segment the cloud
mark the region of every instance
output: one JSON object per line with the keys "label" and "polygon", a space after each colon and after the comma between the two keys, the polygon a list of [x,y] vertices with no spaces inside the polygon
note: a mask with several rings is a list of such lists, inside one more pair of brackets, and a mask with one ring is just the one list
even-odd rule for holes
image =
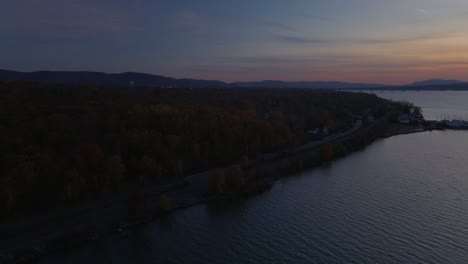
{"label": "cloud", "polygon": [[290,43],[299,44],[315,44],[332,43],[337,41],[338,40],[316,38],[318,39],[311,38],[304,36],[295,36],[279,34],[272,34],[273,38],[277,39],[278,40]]}
{"label": "cloud", "polygon": [[305,69],[310,70],[310,69],[319,68],[324,70],[341,69],[359,69],[371,72],[378,70],[402,70],[402,71],[424,67],[432,67],[468,66],[468,62],[461,60],[454,60],[447,58],[429,58],[422,56],[406,56],[404,55],[396,56],[385,54],[375,55],[343,52],[343,53],[312,54],[296,55],[287,55],[289,54],[278,55],[223,57],[216,61],[217,68],[221,69],[225,67],[242,68],[279,69],[287,69],[301,71]]}
{"label": "cloud", "polygon": [[295,44],[385,44],[400,43],[421,41],[447,38],[453,36],[448,34],[439,34],[407,36],[390,38],[310,38],[306,36],[288,35],[274,33],[276,34],[272,34],[272,38],[285,42]]}
{"label": "cloud", "polygon": [[430,15],[433,14],[429,11],[425,9],[417,8],[419,9],[415,9],[421,14],[426,15]]}
{"label": "cloud", "polygon": [[241,65],[305,65],[318,64],[322,65],[329,64],[339,64],[350,63],[358,61],[365,59],[367,61],[375,59],[374,57],[367,55],[363,55],[340,53],[329,53],[331,54],[301,55],[290,55],[286,54],[282,55],[260,56],[247,56],[225,57],[219,59],[218,63]]}
{"label": "cloud", "polygon": [[360,39],[350,40],[358,43],[367,44],[378,44],[395,43],[399,43],[412,42],[428,40],[442,39],[444,38],[451,37],[451,35],[445,34],[434,34],[432,35],[423,35],[407,36],[391,38],[373,39]]}
{"label": "cloud", "polygon": [[172,20],[176,26],[188,28],[196,27],[200,26],[203,22],[203,18],[200,15],[193,11],[189,10],[183,10],[175,13]]}
{"label": "cloud", "polygon": [[44,2],[26,1],[24,0],[18,4],[7,6],[5,10],[0,11],[0,27],[11,31],[29,33],[37,33],[56,36],[71,37],[82,37],[92,35],[98,36],[107,34],[122,33],[141,31],[143,27],[140,26],[135,18],[129,10],[123,10],[112,6],[102,5],[98,5],[91,2],[80,3],[76,1],[72,2],[68,2],[55,0],[44,0]]}
{"label": "cloud", "polygon": [[304,11],[300,12],[298,12],[292,15],[294,16],[298,16],[309,19],[310,20],[322,21],[323,22],[330,21],[337,22],[337,20],[336,19],[329,16],[320,15],[312,14],[308,12]]}
{"label": "cloud", "polygon": [[221,58],[221,62],[229,63],[250,64],[284,64],[304,62],[309,62],[317,58],[317,56],[293,56],[287,55],[279,56],[247,56],[229,57],[225,57]]}
{"label": "cloud", "polygon": [[293,81],[316,80],[329,80],[367,82],[381,82],[396,83],[403,82],[402,77],[412,81],[417,74],[425,74],[429,76],[434,73],[443,74],[449,72],[454,72],[458,74],[468,67],[468,62],[461,60],[454,60],[442,58],[429,58],[425,56],[412,56],[397,54],[376,54],[341,51],[327,53],[305,54],[280,54],[244,56],[228,56],[215,58],[205,61],[187,65],[182,68],[172,69],[175,73],[183,71],[183,75],[194,78],[219,79],[226,81],[238,81],[272,79],[279,79]]}
{"label": "cloud", "polygon": [[297,32],[298,30],[297,28],[287,24],[283,23],[276,22],[267,20],[258,20],[253,22],[259,25],[270,27],[270,28],[283,31],[288,31]]}

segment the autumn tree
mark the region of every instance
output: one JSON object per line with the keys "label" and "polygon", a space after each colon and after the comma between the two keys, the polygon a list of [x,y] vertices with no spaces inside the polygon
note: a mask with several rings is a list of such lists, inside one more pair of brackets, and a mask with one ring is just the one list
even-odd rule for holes
{"label": "autumn tree", "polygon": [[210,192],[218,194],[223,192],[225,187],[226,182],[226,178],[222,170],[217,168],[211,171],[209,177],[209,188]]}
{"label": "autumn tree", "polygon": [[7,176],[2,178],[0,189],[3,195],[2,196],[4,200],[4,201],[1,202],[4,204],[5,212],[1,213],[8,216],[15,210],[17,203],[17,192],[16,185],[14,180],[11,176]]}
{"label": "autumn tree", "polygon": [[334,154],[333,146],[330,144],[326,144],[321,148],[321,152],[322,160],[325,161],[329,161],[333,158]]}
{"label": "autumn tree", "polygon": [[291,172],[292,167],[292,163],[289,159],[285,158],[286,159],[282,159],[279,165],[279,167],[280,171],[284,174],[287,174]]}
{"label": "autumn tree", "polygon": [[243,170],[240,165],[233,165],[228,169],[227,174],[226,184],[228,188],[234,190],[238,190],[246,184],[246,179]]}
{"label": "autumn tree", "polygon": [[244,167],[244,169],[248,167],[249,163],[249,157],[246,155],[242,155],[240,159],[242,167],[243,169]]}
{"label": "autumn tree", "polygon": [[148,177],[151,179],[158,179],[162,174],[162,169],[160,165],[156,160],[149,156],[144,155],[146,156],[143,156],[139,163],[140,174],[139,179],[139,183],[143,183],[145,178]]}
{"label": "autumn tree", "polygon": [[66,178],[67,180],[66,185],[66,189],[67,197],[69,201],[75,201],[81,198],[84,194],[85,189],[86,185],[85,180],[79,173],[75,168],[73,168],[66,173]]}
{"label": "autumn tree", "polygon": [[335,120],[330,118],[331,119],[328,119],[326,123],[326,127],[331,131],[335,131],[336,129],[336,122]]}
{"label": "autumn tree", "polygon": [[86,175],[86,180],[87,184],[96,195],[104,184],[104,180],[99,176],[101,175],[100,170],[102,167],[102,162],[104,158],[104,154],[101,148],[98,144],[83,144],[78,147],[76,157],[76,162],[78,173],[81,175]]}
{"label": "autumn tree", "polygon": [[114,155],[107,157],[104,162],[104,171],[106,179],[106,186],[108,186],[112,188],[117,188],[120,184],[123,178],[125,167],[121,158],[120,155]]}
{"label": "autumn tree", "polygon": [[171,212],[173,207],[172,202],[168,196],[164,194],[161,194],[159,198],[159,208],[165,212]]}
{"label": "autumn tree", "polygon": [[201,147],[199,143],[195,143],[193,144],[192,145],[192,154],[194,159],[196,160],[200,159],[201,151]]}
{"label": "autumn tree", "polygon": [[412,109],[412,113],[411,111],[412,116],[414,116],[416,118],[422,119],[423,117],[423,113],[421,107],[414,106]]}

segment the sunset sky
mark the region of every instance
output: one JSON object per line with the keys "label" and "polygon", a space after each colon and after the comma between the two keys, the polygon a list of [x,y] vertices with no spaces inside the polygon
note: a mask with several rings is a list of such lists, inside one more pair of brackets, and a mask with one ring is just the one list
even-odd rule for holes
{"label": "sunset sky", "polygon": [[330,80],[395,84],[407,83],[423,79],[444,78],[468,80],[468,0],[288,0],[238,0],[234,1],[212,0],[174,0],[170,1],[146,0],[1,0],[0,5],[0,68],[25,71],[46,70],[84,70],[114,72],[135,71],[177,77],[216,79],[224,81],[248,81],[269,79],[293,81],[316,80]]}

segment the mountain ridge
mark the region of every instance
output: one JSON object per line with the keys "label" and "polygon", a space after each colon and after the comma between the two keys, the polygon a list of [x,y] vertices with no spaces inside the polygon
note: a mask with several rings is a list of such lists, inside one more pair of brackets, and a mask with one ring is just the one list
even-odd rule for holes
{"label": "mountain ridge", "polygon": [[427,80],[419,81],[406,85],[409,86],[428,86],[447,85],[452,85],[464,83],[462,81],[451,79],[429,79]]}
{"label": "mountain ridge", "polygon": [[230,87],[237,88],[298,88],[325,89],[393,89],[397,88],[414,89],[427,87],[430,88],[439,87],[458,86],[463,85],[468,83],[458,80],[440,79],[433,79],[414,82],[406,85],[390,85],[370,83],[358,83],[334,81],[291,81],[271,80],[239,82],[233,82],[229,83],[217,80],[206,80],[183,78],[174,78],[146,73],[134,72],[110,73],[91,71],[40,71],[26,72],[0,69],[0,81],[33,81],[57,84],[90,85],[107,86],[129,86],[152,87],[179,88],[192,88],[215,87],[226,88]]}
{"label": "mountain ridge", "polygon": [[332,81],[313,81],[291,82],[273,80],[269,80],[249,82],[235,82],[229,83],[216,80],[203,80],[183,78],[179,79],[158,75],[135,72],[111,73],[88,71],[44,71],[24,72],[0,69],[0,80],[5,81],[23,80],[24,81],[34,81],[59,84],[76,84],[95,85],[118,86],[129,86],[132,81],[135,86],[157,86],[162,87],[185,88],[218,87],[250,87],[254,88],[258,87],[267,88],[311,88],[338,89],[368,87],[382,87],[387,85],[379,84],[356,83]]}
{"label": "mountain ridge", "polygon": [[24,72],[5,70],[0,70],[0,80],[7,81],[13,81],[17,80],[28,81],[35,81],[48,83],[61,84],[92,85],[115,86],[129,86],[132,81],[137,86],[150,86],[173,87],[192,87],[196,88],[201,87],[225,87],[228,85],[224,82],[213,80],[177,79],[163,76],[143,73],[132,72],[114,73],[110,73],[87,71],[46,71]]}

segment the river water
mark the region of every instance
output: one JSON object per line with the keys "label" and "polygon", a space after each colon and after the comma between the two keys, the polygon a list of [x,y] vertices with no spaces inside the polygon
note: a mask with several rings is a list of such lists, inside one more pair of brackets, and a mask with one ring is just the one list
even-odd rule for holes
{"label": "river water", "polygon": [[408,101],[422,107],[424,111],[424,115],[426,119],[430,120],[457,119],[468,120],[468,91],[410,91],[378,91],[373,93],[381,97],[398,101]]}
{"label": "river water", "polygon": [[[42,263],[370,263],[468,263],[468,131],[435,131],[399,136],[377,141],[365,149],[337,161],[330,165],[312,170],[278,181],[271,191],[244,201],[235,200],[214,204],[200,205],[176,212],[172,215],[131,231],[127,236],[114,235],[98,242],[45,259]],[[420,106],[428,118],[441,119],[448,114],[468,115],[468,92],[378,92],[379,96],[394,99],[411,101]]]}

